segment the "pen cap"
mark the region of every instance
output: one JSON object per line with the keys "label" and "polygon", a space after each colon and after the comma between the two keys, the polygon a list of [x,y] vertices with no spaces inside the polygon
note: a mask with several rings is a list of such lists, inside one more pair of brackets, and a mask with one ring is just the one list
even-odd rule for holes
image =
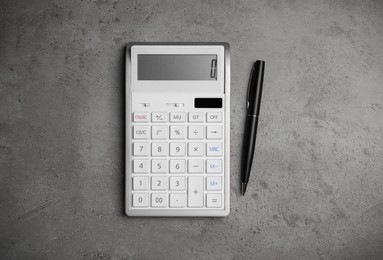
{"label": "pen cap", "polygon": [[259,115],[261,100],[262,90],[263,84],[264,72],[265,62],[260,60],[258,60],[254,63],[251,78],[249,84],[248,102],[249,106],[248,107],[248,111],[247,111],[249,115]]}

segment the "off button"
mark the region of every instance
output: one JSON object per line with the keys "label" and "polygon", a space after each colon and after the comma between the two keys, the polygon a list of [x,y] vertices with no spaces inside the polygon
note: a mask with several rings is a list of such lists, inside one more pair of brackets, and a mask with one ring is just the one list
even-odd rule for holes
{"label": "off button", "polygon": [[222,113],[220,112],[212,113],[214,112],[208,112],[207,115],[207,122],[211,122],[218,123],[222,122]]}

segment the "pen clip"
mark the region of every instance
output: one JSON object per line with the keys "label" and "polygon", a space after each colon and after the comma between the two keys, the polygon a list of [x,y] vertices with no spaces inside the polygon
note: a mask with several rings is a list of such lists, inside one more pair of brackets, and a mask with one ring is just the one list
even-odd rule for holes
{"label": "pen clip", "polygon": [[250,96],[249,98],[250,93],[250,89],[253,75],[254,68],[253,66],[250,74],[249,82],[248,82],[247,97],[247,102],[246,100],[247,106],[247,110],[249,107],[249,100]]}

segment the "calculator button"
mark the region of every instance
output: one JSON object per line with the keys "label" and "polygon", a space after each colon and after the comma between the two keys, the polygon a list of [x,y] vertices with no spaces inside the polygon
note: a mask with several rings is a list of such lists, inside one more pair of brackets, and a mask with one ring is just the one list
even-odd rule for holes
{"label": "calculator button", "polygon": [[163,176],[159,177],[155,176],[157,177],[152,177],[151,182],[151,189],[154,190],[167,190],[167,182],[168,178]]}
{"label": "calculator button", "polygon": [[222,169],[222,160],[206,160],[206,172],[209,173],[221,173]]}
{"label": "calculator button", "polygon": [[136,139],[149,139],[149,126],[145,125],[136,125],[134,126],[133,127],[133,138]]}
{"label": "calculator button", "polygon": [[136,193],[134,194],[133,195],[133,207],[147,207],[149,206],[149,202],[148,197],[149,197],[148,193]]}
{"label": "calculator button", "polygon": [[136,173],[148,173],[149,167],[149,160],[139,160],[135,159],[134,161],[133,159],[133,172]]}
{"label": "calculator button", "polygon": [[205,128],[207,128],[206,133],[206,139],[222,139],[222,126],[218,125],[209,125]]}
{"label": "calculator button", "polygon": [[151,196],[151,206],[154,207],[166,207],[167,205],[167,197],[166,193],[153,193]]}
{"label": "calculator button", "polygon": [[133,190],[148,190],[149,188],[148,177],[133,177]]}
{"label": "calculator button", "polygon": [[170,156],[178,157],[179,156],[185,156],[185,149],[186,144],[184,143],[170,143]]}
{"label": "calculator button", "polygon": [[152,131],[151,133],[152,139],[156,140],[159,139],[167,139],[168,135],[167,134],[167,126],[161,125],[155,125],[157,126],[152,126]]}
{"label": "calculator button", "polygon": [[185,126],[177,125],[174,125],[170,126],[170,139],[185,139]]}
{"label": "calculator button", "polygon": [[185,160],[170,160],[170,173],[185,173]]}
{"label": "calculator button", "polygon": [[203,207],[204,203],[204,192],[203,183],[204,177],[188,177],[188,206],[191,207]]}
{"label": "calculator button", "polygon": [[185,113],[183,112],[171,112],[170,115],[170,122],[185,122]]}
{"label": "calculator button", "polygon": [[188,139],[196,140],[199,139],[203,139],[204,135],[204,126],[196,125],[191,125],[189,126],[188,127]]}
{"label": "calculator button", "polygon": [[212,191],[210,190],[218,191],[222,189],[222,184],[221,179],[223,178],[219,177],[207,177],[206,180],[206,190]]}
{"label": "calculator button", "polygon": [[157,113],[152,113],[152,122],[157,123],[162,122],[160,123],[164,122],[167,122],[168,120],[168,113],[166,112],[159,112],[161,113],[155,112]]}
{"label": "calculator button", "polygon": [[211,208],[218,208],[222,207],[222,194],[218,193],[211,193],[206,195],[206,207]]}
{"label": "calculator button", "polygon": [[163,142],[164,143],[152,143],[152,150],[151,155],[156,157],[157,156],[167,156],[167,150],[168,146],[167,143]]}
{"label": "calculator button", "polygon": [[181,190],[185,190],[185,177],[180,176],[182,177],[177,176],[179,177],[170,177],[170,190],[175,190],[179,191]]}
{"label": "calculator button", "polygon": [[189,113],[188,116],[188,121],[191,123],[200,123],[204,122],[204,113],[200,113],[192,112],[194,113]]}
{"label": "calculator button", "polygon": [[171,193],[170,196],[170,207],[178,208],[181,207],[186,207],[186,204],[187,198],[186,194],[180,193]]}
{"label": "calculator button", "polygon": [[145,122],[149,122],[149,115],[150,117],[149,113],[143,112],[137,112],[133,113],[133,121],[138,123]]}
{"label": "calculator button", "polygon": [[203,156],[204,152],[204,143],[189,143],[188,146],[188,156]]}
{"label": "calculator button", "polygon": [[168,169],[167,160],[165,159],[153,159],[151,162],[151,172],[154,173],[167,173]]}
{"label": "calculator button", "polygon": [[136,142],[134,143],[133,144],[133,152],[134,156],[149,156],[149,143],[143,142]]}
{"label": "calculator button", "polygon": [[203,173],[204,165],[204,160],[202,159],[189,159],[188,162],[188,172],[191,173]]}
{"label": "calculator button", "polygon": [[207,115],[207,122],[211,122],[218,123],[222,122],[222,113],[220,112],[208,112]]}
{"label": "calculator button", "polygon": [[206,146],[207,147],[206,156],[222,156],[222,143],[207,143]]}

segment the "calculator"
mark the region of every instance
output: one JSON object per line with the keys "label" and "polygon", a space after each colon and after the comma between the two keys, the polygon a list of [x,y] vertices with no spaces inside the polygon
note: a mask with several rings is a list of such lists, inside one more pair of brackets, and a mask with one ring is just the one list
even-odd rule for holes
{"label": "calculator", "polygon": [[125,136],[125,211],[128,216],[207,217],[217,217],[228,216],[230,209],[230,57],[229,44],[225,43],[129,43],[126,48],[126,75],[125,90],[126,98],[125,125],[126,129]]}

